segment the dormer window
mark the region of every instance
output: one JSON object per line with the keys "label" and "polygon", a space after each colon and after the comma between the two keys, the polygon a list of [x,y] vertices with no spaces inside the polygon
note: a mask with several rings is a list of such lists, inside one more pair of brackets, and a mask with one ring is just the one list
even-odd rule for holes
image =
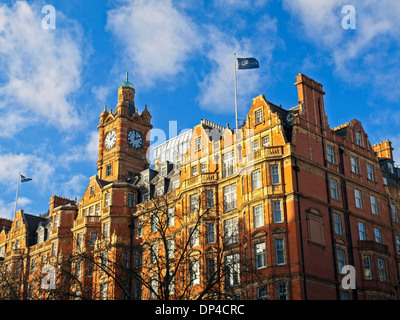
{"label": "dormer window", "polygon": [[387,164],[388,168],[388,169],[390,173],[394,173],[393,165],[390,163]]}
{"label": "dormer window", "polygon": [[19,230],[20,224],[20,220],[18,219],[17,221],[16,219],[15,230]]}
{"label": "dormer window", "polygon": [[258,109],[260,110],[256,110],[255,113],[255,124],[258,124],[262,122],[263,120],[263,116],[262,109]]}
{"label": "dormer window", "polygon": [[165,176],[167,173],[167,167],[165,166],[161,168],[161,176]]}
{"label": "dormer window", "polygon": [[201,150],[202,148],[202,144],[201,137],[197,137],[195,141],[195,151],[197,152]]}
{"label": "dormer window", "polygon": [[90,196],[94,195],[95,191],[95,187],[93,186],[91,186],[90,189]]}
{"label": "dormer window", "polygon": [[146,173],[143,177],[143,181],[144,183],[148,183],[149,181],[149,175],[147,174]]}
{"label": "dormer window", "polygon": [[356,143],[358,146],[362,146],[362,141],[361,132],[356,132]]}

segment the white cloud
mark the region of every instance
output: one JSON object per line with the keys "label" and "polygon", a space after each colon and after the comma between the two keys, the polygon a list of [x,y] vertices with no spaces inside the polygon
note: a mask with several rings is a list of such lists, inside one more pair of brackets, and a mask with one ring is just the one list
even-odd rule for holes
{"label": "white cloud", "polygon": [[81,174],[78,174],[73,176],[66,181],[66,182],[61,185],[61,189],[63,196],[72,199],[76,197],[76,198],[80,198],[84,194],[82,194],[87,185],[88,181],[87,177]]}
{"label": "white cloud", "polygon": [[[80,75],[82,67],[82,54],[79,43],[79,31],[74,23],[69,24],[69,28],[64,27],[53,30],[44,30],[41,26],[42,17],[40,8],[32,6],[23,1],[19,1],[10,7],[4,5],[0,7],[0,70],[3,83],[0,87],[0,108],[4,118],[11,120],[4,123],[5,129],[0,131],[0,135],[11,136],[23,128],[36,123],[45,123],[53,125],[61,129],[67,129],[79,124],[79,116],[71,101],[71,94],[80,87]],[[57,12],[57,23],[61,23],[67,19],[61,12]]]}
{"label": "white cloud", "polygon": [[107,27],[122,45],[124,49],[120,59],[132,61],[134,66],[141,66],[133,69],[133,75],[136,82],[141,82],[148,86],[152,86],[156,80],[169,80],[184,70],[184,64],[194,50],[200,45],[201,41],[195,25],[186,15],[175,7],[171,0],[160,1],[154,0],[137,0],[135,1],[123,1],[121,5],[117,8],[108,12]]}
{"label": "white cloud", "polygon": [[[346,81],[355,85],[370,85],[372,94],[378,93],[387,98],[395,100],[400,98],[400,92],[393,85],[400,76],[400,62],[392,60],[394,56],[400,56],[400,32],[398,26],[398,18],[400,14],[400,2],[396,0],[377,1],[371,0],[358,1],[336,0],[301,0],[295,1],[283,0],[284,7],[290,12],[292,17],[299,19],[301,27],[296,29],[298,34],[309,40],[312,44],[328,54],[329,62],[334,65],[336,74]],[[342,7],[349,4],[354,6],[356,11],[356,30],[346,30],[342,28],[342,19],[347,15],[342,13]]]}
{"label": "white cloud", "polygon": [[[235,104],[234,67],[234,53],[236,53],[238,58],[243,58],[254,57],[260,62],[260,69],[246,70],[237,70],[238,111],[247,111],[251,103],[251,99],[261,94],[261,85],[266,82],[269,72],[269,64],[272,59],[272,50],[276,44],[276,20],[263,18],[264,23],[259,25],[260,30],[269,30],[268,35],[256,41],[251,39],[245,38],[239,40],[211,26],[205,29],[207,42],[203,49],[204,54],[210,63],[210,71],[199,84],[200,89],[200,93],[197,98],[201,107],[206,110],[219,113],[233,113]],[[244,117],[239,115],[239,118]]]}
{"label": "white cloud", "polygon": [[19,177],[19,172],[25,176],[34,179],[30,183],[36,184],[37,188],[43,191],[49,189],[53,185],[52,180],[56,168],[51,163],[44,159],[34,155],[8,153],[6,154],[0,155],[0,163],[2,164],[0,167],[0,178],[1,184],[13,189],[16,187]]}
{"label": "white cloud", "polygon": [[[15,202],[4,202],[4,200],[0,199],[0,218],[4,218],[12,220],[14,219]],[[17,206],[17,210],[22,210],[23,208],[24,212],[29,213],[29,207],[28,207],[32,202],[29,198],[23,197],[19,197],[18,200]]]}

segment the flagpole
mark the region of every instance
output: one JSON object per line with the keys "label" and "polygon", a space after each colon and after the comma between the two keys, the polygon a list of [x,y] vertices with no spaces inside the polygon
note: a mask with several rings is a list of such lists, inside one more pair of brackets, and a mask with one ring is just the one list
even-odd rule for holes
{"label": "flagpole", "polygon": [[16,196],[15,205],[15,209],[14,214],[16,214],[17,208],[17,204],[18,196],[19,186],[21,178],[21,174],[19,171],[18,180],[17,189]]}
{"label": "flagpole", "polygon": [[236,129],[237,133],[239,129],[238,126],[238,115],[237,98],[237,82],[236,67],[237,69],[236,62],[236,53],[234,53],[234,66],[235,84],[235,106],[236,124]]}

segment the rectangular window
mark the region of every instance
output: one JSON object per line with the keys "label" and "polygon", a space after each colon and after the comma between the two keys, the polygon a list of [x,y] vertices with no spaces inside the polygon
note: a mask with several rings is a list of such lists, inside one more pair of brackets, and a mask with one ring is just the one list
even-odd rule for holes
{"label": "rectangular window", "polygon": [[236,199],[236,184],[232,184],[223,188],[224,204],[224,212],[228,212],[233,210],[236,209]]}
{"label": "rectangular window", "polygon": [[213,223],[207,223],[206,227],[207,233],[207,243],[214,243],[215,241],[215,224]]}
{"label": "rectangular window", "polygon": [[354,189],[355,201],[356,208],[362,209],[363,208],[362,201],[362,194],[360,190],[356,189]]}
{"label": "rectangular window", "polygon": [[83,234],[82,232],[77,234],[77,238],[76,245],[77,249],[81,249],[83,245]]}
{"label": "rectangular window", "polygon": [[128,193],[128,206],[130,207],[134,207],[136,203],[135,198],[135,193],[129,192]]}
{"label": "rectangular window", "polygon": [[363,265],[364,275],[365,279],[369,279],[368,280],[372,279],[372,269],[371,260],[370,256],[364,256],[363,259]]}
{"label": "rectangular window", "polygon": [[258,124],[262,122],[263,120],[263,114],[262,109],[259,109],[255,111],[255,124]]}
{"label": "rectangular window", "polygon": [[253,207],[253,212],[254,228],[258,228],[259,227],[264,226],[264,220],[263,205],[258,205]]}
{"label": "rectangular window", "polygon": [[334,229],[336,234],[342,235],[343,233],[342,226],[342,222],[341,215],[336,213],[334,213]]}
{"label": "rectangular window", "polygon": [[151,264],[156,264],[158,259],[158,244],[155,244],[150,247],[151,250],[150,255]]}
{"label": "rectangular window", "polygon": [[103,225],[103,238],[108,238],[110,235],[110,222],[105,222]]}
{"label": "rectangular window", "polygon": [[201,137],[197,137],[195,141],[195,151],[197,152],[201,150],[202,148],[202,141]]}
{"label": "rectangular window", "polygon": [[83,209],[82,211],[82,215],[83,217],[88,216],[88,209]]}
{"label": "rectangular window", "polygon": [[175,247],[175,241],[174,239],[171,239],[167,240],[167,245],[168,255],[167,255],[169,259],[174,259]]}
{"label": "rectangular window", "polygon": [[157,231],[158,229],[158,215],[156,214],[152,214],[150,218],[150,230],[152,233]]}
{"label": "rectangular window", "polygon": [[240,282],[240,268],[239,253],[234,253],[236,254],[227,255],[225,258],[225,267],[226,271],[225,276],[225,285],[227,286],[231,286],[238,285]]}
{"label": "rectangular window", "polygon": [[274,221],[275,223],[279,223],[283,221],[282,214],[281,205],[281,201],[273,201],[272,203],[273,213]]}
{"label": "rectangular window", "polygon": [[330,146],[327,146],[327,158],[328,162],[333,163],[331,164],[335,164],[335,161],[334,148]]}
{"label": "rectangular window", "polygon": [[252,181],[252,189],[255,190],[259,188],[261,188],[261,170],[259,169],[254,171],[253,171],[251,175]]}
{"label": "rectangular window", "polygon": [[268,287],[266,286],[260,286],[262,287],[257,287],[256,289],[257,299],[260,300],[267,300],[268,298]]}
{"label": "rectangular window", "polygon": [[225,153],[222,157],[222,166],[223,166],[222,170],[222,174],[223,178],[227,177],[233,174],[234,172],[235,163],[234,158],[234,150]]}
{"label": "rectangular window", "polygon": [[394,173],[393,165],[390,163],[386,164],[388,165],[388,168],[390,173]]}
{"label": "rectangular window", "polygon": [[144,190],[142,194],[142,201],[145,202],[149,200],[150,199],[150,195],[148,190]]}
{"label": "rectangular window", "polygon": [[338,200],[339,199],[338,188],[338,184],[336,180],[332,179],[330,179],[331,198]]}
{"label": "rectangular window", "polygon": [[271,168],[271,180],[272,184],[278,184],[280,183],[279,166],[277,165],[272,165]]}
{"label": "rectangular window", "polygon": [[108,164],[106,167],[106,177],[111,176],[112,174],[112,164]]}
{"label": "rectangular window", "polygon": [[100,300],[107,300],[108,296],[108,285],[107,283],[103,283],[101,284],[100,285]]}
{"label": "rectangular window", "polygon": [[283,239],[275,239],[276,260],[276,264],[279,265],[281,265],[285,263],[284,247],[284,243]]}
{"label": "rectangular window", "polygon": [[374,177],[374,173],[373,166],[369,164],[367,164],[367,175],[369,180],[373,181],[375,180]]}
{"label": "rectangular window", "polygon": [[137,220],[137,225],[136,234],[137,238],[142,237],[143,235],[143,228],[144,224],[142,219],[138,219],[140,220]]}
{"label": "rectangular window", "polygon": [[263,243],[258,243],[254,245],[255,259],[255,265],[256,269],[258,269],[266,267],[266,249],[265,242],[261,242]]}
{"label": "rectangular window", "polygon": [[399,223],[398,211],[396,206],[395,204],[391,204],[391,208],[392,218],[393,222],[398,223]]}
{"label": "rectangular window", "polygon": [[197,227],[191,227],[189,237],[190,235],[190,241],[191,247],[194,247],[199,245],[199,231]]}
{"label": "rectangular window", "polygon": [[142,300],[142,283],[140,281],[136,281],[135,284],[134,299],[137,300]]}
{"label": "rectangular window", "polygon": [[111,202],[111,192],[110,194],[109,192],[105,194],[105,195],[104,205],[105,207],[110,206]]}
{"label": "rectangular window", "polygon": [[175,212],[174,208],[168,208],[167,213],[167,227],[171,227],[175,225]]}
{"label": "rectangular window", "polygon": [[359,222],[358,222],[359,238],[361,240],[367,240],[366,227],[365,223]]}
{"label": "rectangular window", "polygon": [[179,188],[179,180],[177,180],[173,182],[173,190],[174,190],[178,188]]}
{"label": "rectangular window", "polygon": [[198,166],[196,165],[192,167],[191,170],[191,174],[192,176],[196,176],[198,173]]}
{"label": "rectangular window", "polygon": [[54,228],[55,228],[59,227],[60,221],[60,214],[58,214],[54,216]]}
{"label": "rectangular window", "polygon": [[192,285],[195,285],[200,283],[200,260],[190,261],[190,281]]}
{"label": "rectangular window", "polygon": [[362,146],[362,137],[360,132],[356,132],[356,143],[358,146]]}
{"label": "rectangular window", "polygon": [[90,245],[93,246],[94,246],[98,236],[98,231],[91,231],[90,234]]}
{"label": "rectangular window", "polygon": [[356,174],[358,174],[359,173],[358,168],[358,162],[356,158],[352,157],[351,158],[351,171]]}
{"label": "rectangular window", "polygon": [[198,210],[199,209],[198,204],[198,194],[194,194],[190,196],[190,212],[194,212]]}
{"label": "rectangular window", "polygon": [[91,196],[94,195],[95,191],[95,186],[91,186],[90,189],[90,194]]}
{"label": "rectangular window", "polygon": [[269,147],[270,145],[270,139],[268,135],[266,137],[265,135],[262,139],[262,146],[265,147]]}
{"label": "rectangular window", "polygon": [[225,245],[230,245],[238,242],[238,219],[239,218],[235,217],[234,218],[228,219],[224,221],[224,241]]}
{"label": "rectangular window", "polygon": [[341,274],[345,274],[341,272],[343,268],[346,264],[346,259],[345,252],[343,250],[339,249],[337,249],[337,256],[338,272]]}
{"label": "rectangular window", "polygon": [[216,271],[215,268],[215,259],[213,258],[207,258],[206,261],[206,271],[207,279],[208,281],[212,281],[214,279]]}
{"label": "rectangular window", "polygon": [[153,276],[150,281],[150,299],[155,299],[157,297],[158,293],[158,282],[156,277],[154,276]]}
{"label": "rectangular window", "polygon": [[200,169],[201,173],[206,173],[207,171],[207,163],[203,162],[205,163],[201,163],[200,165]]}
{"label": "rectangular window", "polygon": [[277,299],[280,300],[287,300],[287,288],[286,283],[278,283],[277,286]]}
{"label": "rectangular window", "polygon": [[374,228],[375,242],[379,243],[383,243],[383,239],[381,230],[377,228]]}
{"label": "rectangular window", "polygon": [[385,282],[386,280],[386,274],[385,261],[381,258],[376,259],[378,260],[379,279],[380,281]]}
{"label": "rectangular window", "polygon": [[378,208],[377,199],[376,197],[371,195],[370,198],[371,208],[372,214],[378,215]]}
{"label": "rectangular window", "polygon": [[95,208],[96,207],[92,206],[89,208],[89,216],[94,216],[94,212]]}
{"label": "rectangular window", "polygon": [[53,243],[52,246],[51,254],[53,257],[57,255],[58,243],[57,241]]}
{"label": "rectangular window", "polygon": [[142,248],[137,248],[135,251],[135,266],[138,268],[142,267],[143,257],[143,252]]}
{"label": "rectangular window", "polygon": [[253,152],[259,149],[259,142],[258,140],[254,140],[252,143],[252,150]]}
{"label": "rectangular window", "polygon": [[207,191],[207,208],[210,208],[214,207],[214,190],[210,189],[208,190]]}
{"label": "rectangular window", "polygon": [[32,274],[36,272],[36,258],[33,258],[31,261],[30,269],[30,273]]}
{"label": "rectangular window", "polygon": [[95,214],[96,216],[100,216],[100,204],[99,203],[95,205]]}
{"label": "rectangular window", "polygon": [[396,250],[399,255],[400,253],[400,236],[398,235],[396,235],[395,238],[396,246]]}

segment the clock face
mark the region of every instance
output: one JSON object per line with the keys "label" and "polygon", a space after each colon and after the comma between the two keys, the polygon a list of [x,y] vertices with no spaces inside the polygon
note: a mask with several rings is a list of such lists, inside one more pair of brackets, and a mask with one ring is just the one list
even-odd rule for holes
{"label": "clock face", "polygon": [[105,139],[105,147],[108,149],[112,148],[115,145],[116,139],[117,136],[115,131],[113,130],[109,132],[108,132]]}
{"label": "clock face", "polygon": [[129,144],[134,148],[137,149],[141,148],[143,145],[143,141],[142,137],[139,132],[138,132],[135,130],[131,130],[130,132],[129,130],[128,136],[127,136]]}

